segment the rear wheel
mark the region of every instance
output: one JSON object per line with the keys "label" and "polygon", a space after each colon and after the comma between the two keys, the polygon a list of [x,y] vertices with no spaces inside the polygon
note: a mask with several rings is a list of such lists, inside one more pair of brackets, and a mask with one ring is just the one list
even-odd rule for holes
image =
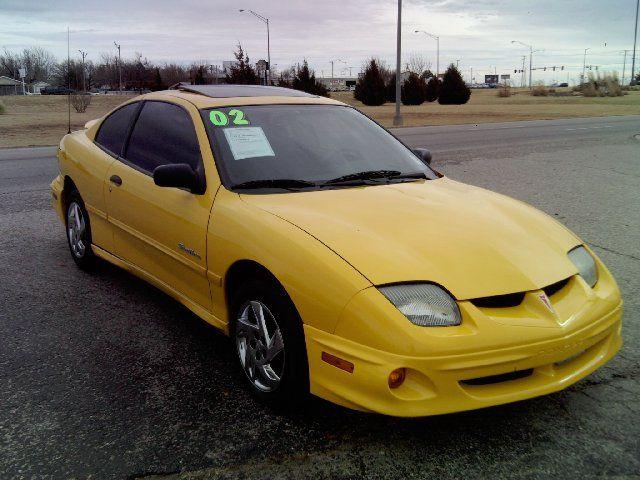
{"label": "rear wheel", "polygon": [[75,190],[69,194],[66,213],[66,229],[69,248],[73,259],[77,266],[85,270],[87,270],[94,266],[95,257],[91,248],[91,233],[88,213],[78,192]]}
{"label": "rear wheel", "polygon": [[231,332],[235,344],[238,362],[252,394],[273,408],[287,408],[297,405],[308,394],[308,368],[302,323],[292,302],[280,286],[268,281],[251,280],[241,287],[236,296],[234,321]]}

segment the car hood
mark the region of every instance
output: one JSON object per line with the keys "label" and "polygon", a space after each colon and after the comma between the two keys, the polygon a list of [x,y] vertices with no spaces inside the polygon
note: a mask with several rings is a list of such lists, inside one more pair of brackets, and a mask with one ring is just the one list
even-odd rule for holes
{"label": "car hood", "polygon": [[444,178],[436,180],[401,183],[386,185],[267,195],[242,195],[242,199],[299,227],[323,243],[344,259],[375,285],[399,282],[420,281],[434,282],[444,287],[460,300],[538,289],[574,275],[577,271],[566,255],[569,250],[580,243],[579,239],[553,219],[528,205],[502,195]]}

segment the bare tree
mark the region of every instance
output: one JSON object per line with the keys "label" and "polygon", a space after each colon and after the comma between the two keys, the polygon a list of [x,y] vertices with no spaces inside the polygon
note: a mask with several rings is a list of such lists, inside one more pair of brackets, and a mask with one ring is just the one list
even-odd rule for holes
{"label": "bare tree", "polygon": [[11,78],[17,78],[19,74],[19,69],[21,65],[21,60],[19,55],[14,53],[10,51],[5,47],[3,51],[0,55],[0,75],[7,76]]}
{"label": "bare tree", "polygon": [[411,53],[409,59],[407,63],[407,69],[411,72],[416,73],[419,77],[426,70],[431,68],[431,62],[427,60],[425,56],[415,53]]}
{"label": "bare tree", "polygon": [[39,47],[30,47],[32,48],[24,49],[20,57],[21,65],[26,71],[26,82],[31,83],[39,81],[50,81],[56,65],[56,58],[48,51]]}

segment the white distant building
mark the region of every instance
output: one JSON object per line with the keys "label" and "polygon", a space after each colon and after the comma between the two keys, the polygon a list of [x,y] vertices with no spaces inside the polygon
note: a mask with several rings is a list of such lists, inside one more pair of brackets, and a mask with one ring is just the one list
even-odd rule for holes
{"label": "white distant building", "polygon": [[357,82],[357,77],[321,77],[316,80],[323,84],[328,90],[333,91],[346,91],[355,89],[355,86]]}
{"label": "white distant building", "polygon": [[40,94],[42,89],[51,85],[47,82],[41,81],[30,84],[29,87],[31,93],[36,94]]}

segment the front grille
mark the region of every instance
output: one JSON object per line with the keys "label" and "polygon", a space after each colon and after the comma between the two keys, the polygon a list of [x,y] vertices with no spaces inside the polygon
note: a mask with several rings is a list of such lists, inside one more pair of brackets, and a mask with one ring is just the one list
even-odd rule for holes
{"label": "front grille", "polygon": [[460,383],[467,385],[477,386],[482,385],[489,385],[503,382],[516,380],[530,376],[533,372],[533,369],[527,369],[518,371],[510,372],[503,374],[489,376],[476,378],[465,380],[460,381]]}
{"label": "front grille", "polygon": [[476,307],[483,308],[505,308],[518,306],[523,301],[525,293],[523,292],[501,295],[472,299],[471,301]]}
{"label": "front grille", "polygon": [[[517,292],[508,294],[471,299],[470,302],[479,308],[504,308],[515,307],[521,304],[524,298],[526,292]],[[565,287],[569,283],[570,278],[565,279],[542,288],[548,297],[551,297]]]}
{"label": "front grille", "polygon": [[543,290],[548,297],[550,297],[564,288],[568,283],[570,278],[566,278],[568,279],[565,279],[550,285],[544,288],[543,289]]}

